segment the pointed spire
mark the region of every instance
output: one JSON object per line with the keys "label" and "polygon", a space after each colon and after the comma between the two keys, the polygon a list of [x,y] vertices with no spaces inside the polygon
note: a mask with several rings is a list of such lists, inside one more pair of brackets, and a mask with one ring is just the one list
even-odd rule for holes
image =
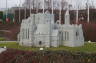
{"label": "pointed spire", "polygon": [[78,5],[76,12],[76,23],[78,23],[78,17],[79,9],[78,11],[79,6]]}
{"label": "pointed spire", "polygon": [[70,19],[69,8],[67,8],[67,10],[65,14],[65,24],[68,24],[66,25],[70,24]]}

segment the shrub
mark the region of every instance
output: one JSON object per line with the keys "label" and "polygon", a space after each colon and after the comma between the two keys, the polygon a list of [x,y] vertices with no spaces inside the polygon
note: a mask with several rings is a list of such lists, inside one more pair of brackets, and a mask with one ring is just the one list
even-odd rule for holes
{"label": "shrub", "polygon": [[5,41],[6,39],[2,37],[1,36],[0,41]]}
{"label": "shrub", "polygon": [[10,49],[6,49],[8,50],[0,54],[0,63],[95,63],[96,61],[96,53],[88,53],[78,52],[72,53],[74,52],[60,51],[35,51],[37,52],[33,51],[34,52],[30,51],[25,51]]}

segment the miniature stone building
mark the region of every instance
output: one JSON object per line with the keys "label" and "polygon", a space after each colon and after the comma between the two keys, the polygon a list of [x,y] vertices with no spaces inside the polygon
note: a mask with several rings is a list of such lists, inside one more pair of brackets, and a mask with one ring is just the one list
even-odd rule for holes
{"label": "miniature stone building", "polygon": [[81,25],[73,24],[71,26],[70,21],[70,17],[69,10],[67,10],[65,16],[65,24],[62,25],[61,28],[62,33],[63,37],[63,38],[62,42],[63,40],[62,44],[65,46],[73,47],[77,46],[81,46],[84,45],[84,39],[83,34],[82,25],[80,24]]}
{"label": "miniature stone building", "polygon": [[42,13],[35,14],[31,14],[31,16],[27,19],[22,20],[21,28],[20,29],[20,33],[18,35],[18,40],[20,43],[18,44],[26,46],[42,47],[59,47],[60,45],[72,47],[81,46],[85,45],[84,44],[84,40],[82,27],[81,23],[80,25],[74,24],[76,25],[72,24],[71,26],[70,21],[70,17],[69,10],[67,10],[65,16],[65,24],[62,25],[60,24],[55,23],[54,19],[54,15],[49,13],[47,10],[44,14]]}
{"label": "miniature stone building", "polygon": [[50,14],[47,12],[44,14],[40,13],[36,14],[32,14],[28,19],[23,20],[21,26],[20,33],[18,37],[20,37],[18,39],[20,40],[20,44],[23,45],[28,46],[43,47],[51,47],[49,46],[58,47],[59,45],[58,41],[59,43],[59,30],[54,28],[54,23],[55,25],[54,20],[54,15]]}

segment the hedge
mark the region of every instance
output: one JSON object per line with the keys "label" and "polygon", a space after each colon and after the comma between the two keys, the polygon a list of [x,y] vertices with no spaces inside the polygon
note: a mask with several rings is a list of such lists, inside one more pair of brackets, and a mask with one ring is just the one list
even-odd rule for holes
{"label": "hedge", "polygon": [[0,55],[0,63],[95,63],[96,61],[96,53],[90,53],[78,52],[74,53],[66,51],[35,51],[37,52],[29,51],[24,51],[18,50],[8,49],[8,50],[4,52],[1,54]]}
{"label": "hedge", "polygon": [[6,39],[2,37],[1,36],[0,41],[5,41]]}

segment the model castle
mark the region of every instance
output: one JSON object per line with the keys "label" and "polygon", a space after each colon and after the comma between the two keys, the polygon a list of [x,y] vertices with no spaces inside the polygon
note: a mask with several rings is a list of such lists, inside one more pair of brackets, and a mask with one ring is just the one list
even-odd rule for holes
{"label": "model castle", "polygon": [[65,24],[60,25],[62,24],[58,23],[60,22],[59,20],[55,23],[54,19],[54,15],[49,13],[47,10],[45,13],[30,14],[32,15],[27,19],[22,20],[20,31],[20,33],[18,35],[18,40],[20,45],[26,46],[41,47],[54,47],[65,46],[72,47],[83,46],[84,44],[84,38],[83,34],[82,25],[80,24],[81,25],[74,24],[70,24],[70,17],[69,10],[67,10],[65,14]]}

